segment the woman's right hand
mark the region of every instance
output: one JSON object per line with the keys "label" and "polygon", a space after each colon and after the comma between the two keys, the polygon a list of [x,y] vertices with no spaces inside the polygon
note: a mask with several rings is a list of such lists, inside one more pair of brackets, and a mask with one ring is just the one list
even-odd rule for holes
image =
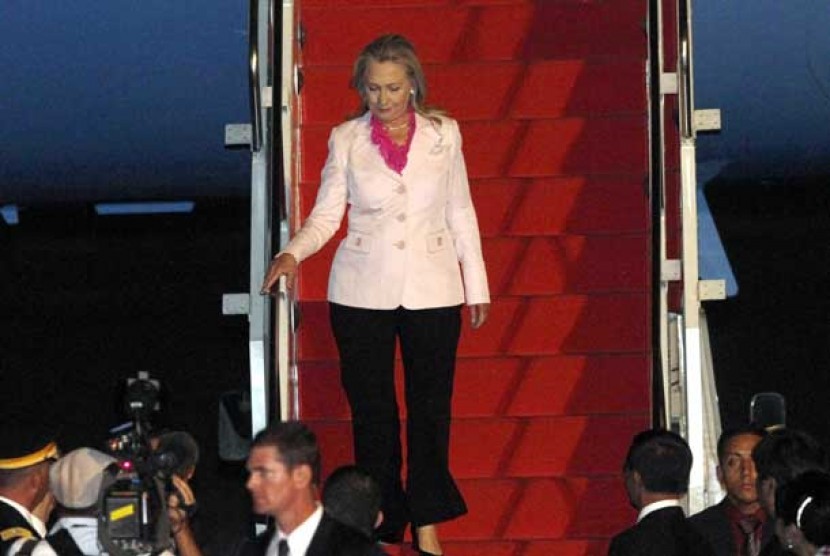
{"label": "woman's right hand", "polygon": [[270,265],[260,292],[263,295],[270,294],[274,294],[280,277],[285,275],[286,279],[286,286],[289,290],[293,288],[297,269],[299,264],[293,255],[286,253],[282,253],[271,261]]}

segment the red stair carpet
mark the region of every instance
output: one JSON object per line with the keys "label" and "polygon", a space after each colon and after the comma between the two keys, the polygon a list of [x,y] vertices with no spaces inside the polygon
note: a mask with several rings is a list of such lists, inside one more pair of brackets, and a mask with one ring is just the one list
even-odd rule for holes
{"label": "red stair carpet", "polygon": [[[650,299],[650,224],[646,194],[647,150],[645,3],[632,0],[385,0],[301,0],[297,11],[306,36],[300,62],[305,81],[300,98],[300,218],[308,213],[314,201],[330,128],[356,110],[358,100],[347,87],[353,59],[362,47],[379,34],[398,31],[416,44],[431,88],[430,99],[460,121],[472,191],[478,212],[493,297],[491,320],[479,332],[464,327],[457,375],[451,461],[470,509],[469,515],[439,527],[445,550],[450,555],[536,556],[605,554],[608,539],[633,521],[620,477],[620,466],[632,434],[649,425]],[[300,416],[318,432],[324,450],[324,473],[352,460],[349,410],[339,386],[336,351],[329,329],[325,297],[328,271],[336,239],[322,253],[303,264],[299,288],[302,318],[299,333]]]}

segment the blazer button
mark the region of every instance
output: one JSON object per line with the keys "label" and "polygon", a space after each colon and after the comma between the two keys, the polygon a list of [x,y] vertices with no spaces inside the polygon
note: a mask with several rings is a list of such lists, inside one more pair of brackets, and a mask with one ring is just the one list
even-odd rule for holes
{"label": "blazer button", "polygon": [[399,222],[403,222],[406,220],[406,216],[403,212],[396,217],[396,218]]}
{"label": "blazer button", "polygon": [[403,194],[406,192],[406,188],[405,185],[401,184],[396,188],[396,192],[399,194]]}
{"label": "blazer button", "polygon": [[405,246],[405,242],[403,241],[399,241],[395,243],[394,242],[394,246],[399,249],[403,249]]}

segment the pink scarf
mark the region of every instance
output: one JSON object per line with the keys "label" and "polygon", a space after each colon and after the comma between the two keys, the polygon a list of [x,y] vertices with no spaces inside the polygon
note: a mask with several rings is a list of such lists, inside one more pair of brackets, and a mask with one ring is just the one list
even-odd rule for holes
{"label": "pink scarf", "polygon": [[370,121],[371,131],[371,142],[378,146],[381,155],[388,167],[397,173],[401,174],[407,163],[409,149],[415,132],[416,122],[414,111],[409,110],[409,124],[407,136],[405,143],[401,145],[396,144],[392,139],[382,123],[372,115]]}

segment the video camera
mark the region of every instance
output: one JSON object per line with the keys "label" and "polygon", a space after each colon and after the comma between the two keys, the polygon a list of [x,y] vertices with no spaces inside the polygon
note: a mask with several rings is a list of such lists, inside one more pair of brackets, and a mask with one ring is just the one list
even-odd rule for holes
{"label": "video camera", "polygon": [[98,537],[105,551],[112,556],[129,556],[141,554],[156,554],[172,546],[167,500],[169,494],[175,491],[171,479],[181,464],[181,456],[171,449],[160,449],[153,445],[150,429],[150,416],[159,409],[160,384],[145,372],[139,372],[137,377],[128,379],[124,399],[124,408],[131,421],[112,430],[117,435],[107,440],[107,449],[118,461],[118,466],[105,481],[100,494],[99,502]]}

